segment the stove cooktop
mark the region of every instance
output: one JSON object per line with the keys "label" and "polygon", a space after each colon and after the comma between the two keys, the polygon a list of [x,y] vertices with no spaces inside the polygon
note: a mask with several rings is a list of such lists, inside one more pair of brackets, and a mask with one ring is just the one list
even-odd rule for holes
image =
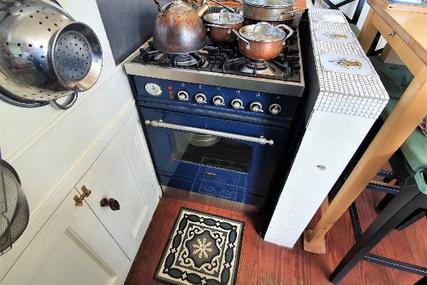
{"label": "stove cooktop", "polygon": [[237,43],[229,44],[216,43],[209,40],[206,47],[194,53],[179,55],[168,54],[157,50],[151,40],[147,42],[139,49],[139,53],[125,65],[127,73],[131,75],[150,76],[157,78],[227,87],[238,88],[263,92],[269,92],[277,94],[290,94],[294,88],[299,88],[304,85],[298,29],[288,40],[282,52],[275,60],[257,62],[246,58],[240,54]]}
{"label": "stove cooktop", "polygon": [[298,43],[296,34],[287,41],[283,51],[276,59],[266,62],[258,62],[247,59],[241,55],[236,44],[218,44],[210,41],[205,48],[197,52],[181,55],[175,55],[163,53],[155,48],[152,41],[148,42],[146,47],[140,49],[140,54],[131,62],[166,67],[172,67],[228,74],[284,80],[295,82],[300,82],[300,61]]}

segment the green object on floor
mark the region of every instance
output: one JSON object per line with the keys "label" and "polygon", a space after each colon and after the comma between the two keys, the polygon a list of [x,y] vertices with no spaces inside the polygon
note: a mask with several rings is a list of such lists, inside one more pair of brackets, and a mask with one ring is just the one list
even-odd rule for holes
{"label": "green object on floor", "polygon": [[419,171],[421,172],[416,173],[415,178],[415,180],[420,191],[424,193],[425,194],[427,194],[427,185],[426,181],[427,177],[424,177],[424,172],[423,172]]}
{"label": "green object on floor", "polygon": [[360,32],[360,29],[356,26],[358,25],[353,24],[349,24],[351,29],[356,36],[359,36]]}
{"label": "green object on floor", "polygon": [[392,64],[382,62],[380,58],[378,56],[374,57],[369,57],[382,82],[389,95],[391,98],[400,99],[400,98],[413,79],[413,77],[408,68],[404,65]]}
{"label": "green object on floor", "polygon": [[[417,128],[405,142],[400,148],[403,154],[409,165],[414,172],[417,172],[427,168],[427,139],[418,128]],[[398,101],[397,99],[391,99],[387,105],[381,116],[385,120],[389,115],[392,111],[396,105]]]}
{"label": "green object on floor", "polygon": [[[398,101],[412,80],[412,75],[406,67],[401,65],[382,63],[378,57],[374,57],[370,59],[374,66],[391,98],[381,116],[385,120],[390,114],[396,105]],[[418,128],[417,128],[400,148],[407,162],[413,171],[416,173],[427,168],[427,139]]]}

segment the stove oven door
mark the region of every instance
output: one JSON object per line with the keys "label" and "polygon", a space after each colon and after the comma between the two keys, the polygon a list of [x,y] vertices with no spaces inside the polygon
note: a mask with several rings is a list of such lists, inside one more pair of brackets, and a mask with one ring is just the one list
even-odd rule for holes
{"label": "stove oven door", "polygon": [[282,155],[284,146],[289,130],[285,128],[268,127],[260,125],[236,121],[189,115],[183,113],[146,108],[142,107],[142,110],[155,164],[160,178],[163,185],[230,200],[262,206],[268,194],[273,174]]}

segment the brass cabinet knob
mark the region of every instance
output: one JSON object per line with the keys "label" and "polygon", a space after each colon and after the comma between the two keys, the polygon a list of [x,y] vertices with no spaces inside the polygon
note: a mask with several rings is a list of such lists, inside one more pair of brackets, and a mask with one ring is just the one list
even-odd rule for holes
{"label": "brass cabinet knob", "polygon": [[92,191],[85,186],[81,186],[83,187],[81,188],[82,194],[80,195],[75,195],[73,198],[74,202],[75,200],[75,205],[76,207],[80,207],[83,206],[83,200],[84,202],[86,198],[90,196]]}
{"label": "brass cabinet knob", "polygon": [[105,207],[109,206],[112,211],[116,211],[120,210],[120,203],[116,200],[112,198],[108,199],[109,198],[104,198],[100,201],[100,205],[101,207]]}

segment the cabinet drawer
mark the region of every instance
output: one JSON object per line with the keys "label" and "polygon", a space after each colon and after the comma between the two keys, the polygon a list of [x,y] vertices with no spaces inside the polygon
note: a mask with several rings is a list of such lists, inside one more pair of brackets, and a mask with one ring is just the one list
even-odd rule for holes
{"label": "cabinet drawer", "polygon": [[81,207],[76,207],[73,198],[78,192],[73,190],[66,198],[31,242],[0,284],[15,285],[68,285],[81,284],[118,285],[123,284],[131,265],[130,261],[85,202]]}
{"label": "cabinet drawer", "polygon": [[219,198],[238,202],[247,204],[262,205],[265,201],[265,196],[259,195],[252,193],[246,191],[247,189],[232,185],[225,184],[207,180],[196,180],[193,187],[192,191],[197,193],[202,194],[213,196]]}
{"label": "cabinet drawer", "polygon": [[241,187],[246,187],[247,183],[248,174],[232,171],[230,171],[218,168],[205,166],[200,166],[197,174],[196,179],[211,181],[218,183],[224,184]]}

